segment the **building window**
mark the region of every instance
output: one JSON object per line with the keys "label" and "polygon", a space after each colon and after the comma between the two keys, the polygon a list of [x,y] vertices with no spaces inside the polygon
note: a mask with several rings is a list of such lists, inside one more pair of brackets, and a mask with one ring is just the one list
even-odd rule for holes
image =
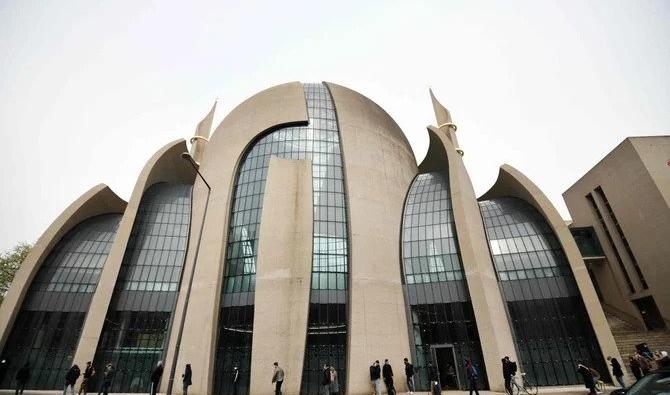
{"label": "building window", "polygon": [[232,394],[229,379],[235,365],[241,370],[239,394],[248,394],[250,374],[256,264],[262,204],[270,158],[274,156],[285,159],[312,160],[314,216],[313,253],[312,276],[305,357],[301,388],[304,393],[315,393],[319,391],[323,363],[328,362],[337,369],[340,386],[345,387],[346,379],[347,300],[348,278],[348,239],[345,191],[340,141],[336,113],[330,93],[324,84],[303,84],[309,120],[308,125],[282,128],[263,136],[253,144],[240,164],[234,187],[219,317],[214,386],[216,394]]}
{"label": "building window", "polygon": [[594,227],[582,227],[578,228],[569,228],[583,258],[600,258],[604,257],[604,253],[593,228]]}
{"label": "building window", "polygon": [[116,370],[111,392],[148,392],[150,388],[150,373],[159,360],[163,360],[167,337],[177,298],[188,241],[190,224],[192,185],[167,183],[157,183],[149,187],[143,194],[131,232],[95,355],[94,364],[99,373],[103,372],[105,364],[112,362]]}
{"label": "building window", "polygon": [[575,371],[578,360],[599,371],[603,377],[608,377],[608,372],[587,312],[564,251],[553,231],[542,215],[531,205],[518,198],[500,198],[479,202],[494,266],[511,322],[514,338],[523,368],[531,380],[539,385],[561,385],[578,384],[580,380]]}
{"label": "building window", "polygon": [[409,309],[410,340],[416,373],[415,379],[418,390],[429,391],[429,374],[426,363],[431,362],[438,367],[443,389],[467,389],[467,382],[464,378],[464,361],[471,358],[481,373],[481,383],[487,382],[476,322],[463,271],[451,203],[449,179],[446,172],[419,174],[412,183],[405,204],[402,227],[402,268],[406,299]]}
{"label": "building window", "polygon": [[600,186],[599,186],[594,190],[599,197],[604,203],[605,207],[610,218],[613,223],[618,234],[631,261],[631,262],[641,284],[644,289],[648,289],[648,285],[639,265],[637,260],[634,254],[615,214],[612,209],[610,204],[604,192]]}
{"label": "building window", "polygon": [[27,362],[31,373],[27,388],[42,390],[59,390],[63,388],[63,378],[74,362],[74,355],[86,314],[121,218],[121,214],[108,214],[87,219],[68,232],[56,245],[41,265],[28,291],[2,353],[2,359],[8,361],[8,368],[0,378],[1,388],[13,388],[16,371]]}
{"label": "building window", "polygon": [[623,262],[619,252],[616,246],[602,214],[595,201],[592,194],[587,194],[586,198],[595,214],[606,236],[611,249],[614,253],[617,263],[623,275],[630,292],[630,293],[634,293],[635,289],[629,274]]}

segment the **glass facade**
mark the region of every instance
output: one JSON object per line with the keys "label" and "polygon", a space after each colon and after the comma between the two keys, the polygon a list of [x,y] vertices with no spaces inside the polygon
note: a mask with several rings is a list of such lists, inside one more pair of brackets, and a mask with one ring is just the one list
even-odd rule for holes
{"label": "glass facade", "polygon": [[[449,177],[445,171],[417,175],[410,188],[405,205],[402,227],[402,250],[404,289],[406,302],[409,306],[410,342],[413,348],[413,361],[417,371],[415,382],[417,390],[429,391],[429,375],[427,364],[430,360],[441,371],[454,371],[454,381],[442,385],[456,386],[456,376],[460,389],[468,387],[465,378],[465,359],[471,359],[480,372],[480,385],[487,382],[478,333],[468,289],[464,277],[451,203]],[[444,360],[437,357],[437,351],[446,347],[453,348],[453,358]]]}
{"label": "glass facade", "polygon": [[56,245],[41,265],[30,286],[2,353],[2,359],[8,361],[8,367],[2,374],[0,381],[0,388],[13,388],[16,371],[27,362],[31,373],[27,386],[30,389],[51,390],[62,389],[65,373],[71,367],[85,317],[119,224],[122,214],[106,214],[87,219],[68,232]]}
{"label": "glass facade", "polygon": [[322,365],[327,362],[338,368],[340,386],[346,382],[347,297],[348,253],[346,209],[341,151],[335,108],[327,87],[322,84],[303,84],[309,118],[308,125],[281,128],[262,137],[253,144],[240,164],[234,187],[219,318],[214,387],[215,394],[232,394],[230,379],[235,365],[241,372],[239,394],[246,394],[249,390],[256,264],[262,204],[270,156],[288,159],[304,159],[312,161],[314,210],[313,263],[307,337],[302,384],[302,393],[317,393]]}
{"label": "glass facade", "polygon": [[111,361],[117,371],[110,392],[149,392],[151,371],[158,361],[162,360],[178,292],[188,241],[190,222],[192,185],[165,183],[158,183],[151,186],[144,192],[130,236],[94,360],[97,372],[102,372],[105,365]]}
{"label": "glass facade", "polygon": [[544,218],[533,206],[518,198],[498,198],[479,203],[495,269],[511,323],[518,354],[524,370],[532,381],[542,386],[576,384],[580,382],[576,369],[578,360],[600,372],[603,378],[609,377],[591,322],[576,284],[570,265],[556,236]]}

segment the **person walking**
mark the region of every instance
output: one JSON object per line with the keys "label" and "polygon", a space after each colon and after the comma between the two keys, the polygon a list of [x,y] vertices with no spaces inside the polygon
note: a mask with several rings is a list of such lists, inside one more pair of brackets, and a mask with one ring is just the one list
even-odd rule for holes
{"label": "person walking", "polygon": [[404,358],[405,372],[407,384],[408,391],[410,395],[413,395],[415,390],[414,381],[414,368],[412,364],[408,361],[408,358]]}
{"label": "person walking", "polygon": [[508,394],[513,395],[512,388],[512,381],[517,371],[517,363],[510,360],[509,356],[505,356],[502,360],[502,366],[504,382],[505,388]]}
{"label": "person walking", "polygon": [[381,395],[382,392],[381,387],[381,370],[379,366],[379,362],[377,359],[370,367],[370,378],[372,385],[373,383],[375,395]]}
{"label": "person walking", "polygon": [[329,395],[338,395],[340,391],[338,377],[336,369],[332,366],[330,366],[329,369]]}
{"label": "person walking", "polygon": [[634,356],[630,356],[629,359],[629,365],[632,372],[636,380],[636,381],[641,379],[642,375],[642,373],[638,359]]}
{"label": "person walking", "polygon": [[75,364],[67,371],[65,379],[65,387],[62,395],[66,395],[68,387],[71,387],[71,394],[74,395],[76,382],[80,375],[80,368]]}
{"label": "person walking", "polygon": [[323,367],[321,384],[322,388],[321,393],[324,395],[328,395],[330,392],[330,382],[331,378],[329,365],[327,362]]}
{"label": "person walking", "polygon": [[589,389],[589,394],[596,395],[596,391],[594,378],[590,369],[581,363],[581,361],[578,361],[578,365],[577,372],[581,374],[586,388]]}
{"label": "person walking", "polygon": [[183,395],[187,395],[188,393],[188,387],[192,385],[192,372],[191,365],[186,363],[184,373],[182,374],[183,388]]}
{"label": "person walking", "polygon": [[15,395],[23,394],[26,385],[30,377],[30,373],[29,364],[26,362],[17,372],[15,377],[16,381],[16,388]]}
{"label": "person walking", "polygon": [[82,393],[85,395],[87,394],[89,384],[91,379],[95,374],[95,370],[92,365],[92,364],[91,360],[86,363],[86,367],[83,373],[82,384],[81,382],[80,388],[78,394],[81,395]]}
{"label": "person walking", "polygon": [[231,378],[232,380],[233,395],[238,395],[239,387],[239,380],[240,376],[239,371],[237,366],[234,366],[232,376]]}
{"label": "person walking", "polygon": [[469,394],[472,395],[473,390],[476,395],[479,395],[478,388],[478,382],[477,384],[478,376],[478,372],[476,368],[473,364],[471,360],[466,360],[466,376],[468,380],[469,384]]}
{"label": "person walking", "polygon": [[436,367],[432,365],[430,360],[427,364],[427,368],[430,382],[430,386],[429,390],[431,394],[437,394],[441,393],[441,386],[439,378],[439,373]]}
{"label": "person walking", "polygon": [[275,384],[275,395],[281,395],[281,389],[284,379],[284,373],[283,369],[279,366],[278,362],[274,362],[274,375],[273,373],[272,383]]}
{"label": "person walking", "polygon": [[111,387],[113,380],[115,372],[114,368],[112,363],[108,363],[103,373],[103,379],[98,395],[102,394],[107,395]]}
{"label": "person walking", "polygon": [[623,379],[624,373],[622,369],[620,364],[617,359],[610,356],[608,356],[607,359],[609,361],[612,368],[612,374],[616,379],[623,389],[625,386]]}
{"label": "person walking", "polygon": [[159,383],[163,373],[163,362],[159,360],[156,366],[153,370],[150,377],[151,381],[151,386],[150,395],[156,395],[158,389]]}
{"label": "person walking", "polygon": [[387,395],[395,395],[395,390],[393,380],[393,372],[392,367],[389,363],[388,359],[386,359],[382,369],[382,374],[383,378],[387,391]]}

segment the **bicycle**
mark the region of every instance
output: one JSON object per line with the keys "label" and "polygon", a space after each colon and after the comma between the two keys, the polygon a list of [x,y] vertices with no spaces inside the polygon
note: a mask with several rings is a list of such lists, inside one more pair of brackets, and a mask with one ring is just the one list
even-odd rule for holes
{"label": "bicycle", "polygon": [[514,376],[512,382],[512,391],[514,395],[518,395],[522,393],[529,395],[536,395],[538,392],[538,387],[534,384],[525,378],[526,373],[521,373],[520,375],[521,381],[521,385],[518,384],[516,380],[517,376]]}

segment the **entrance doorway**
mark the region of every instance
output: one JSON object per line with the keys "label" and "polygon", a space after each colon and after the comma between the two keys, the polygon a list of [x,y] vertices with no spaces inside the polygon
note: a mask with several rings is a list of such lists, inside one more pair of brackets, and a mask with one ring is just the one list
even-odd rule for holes
{"label": "entrance doorway", "polygon": [[449,344],[444,344],[440,345],[435,345],[431,346],[433,359],[434,364],[438,370],[441,387],[444,390],[458,390],[460,387],[460,377],[459,370],[456,364],[455,354],[453,345]]}
{"label": "entrance doorway", "polygon": [[639,299],[633,300],[639,311],[648,330],[661,329],[665,329],[665,324],[663,319],[652,297],[648,296]]}

